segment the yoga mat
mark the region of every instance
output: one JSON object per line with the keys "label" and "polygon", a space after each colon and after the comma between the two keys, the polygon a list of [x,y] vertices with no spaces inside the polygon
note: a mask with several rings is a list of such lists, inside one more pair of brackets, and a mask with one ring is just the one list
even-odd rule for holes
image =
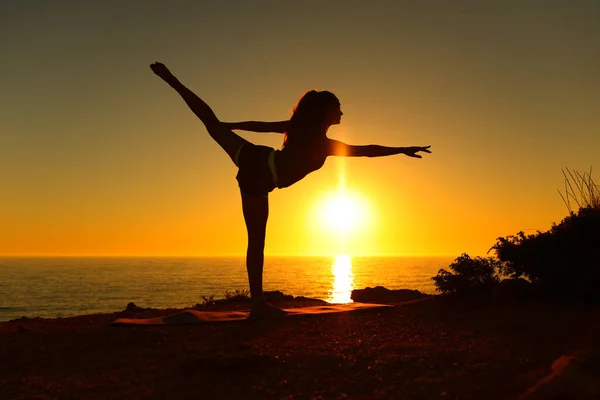
{"label": "yoga mat", "polygon": [[[229,322],[253,321],[248,319],[250,314],[249,311],[199,311],[190,309],[177,314],[167,316],[145,319],[118,318],[111,326],[148,325],[168,325],[191,324],[209,324]],[[292,317],[321,315],[337,313],[351,312],[368,310],[380,308],[389,308],[394,306],[379,304],[356,303],[351,303],[347,304],[337,304],[317,306],[292,308],[283,309],[288,313],[274,319],[284,319]]]}

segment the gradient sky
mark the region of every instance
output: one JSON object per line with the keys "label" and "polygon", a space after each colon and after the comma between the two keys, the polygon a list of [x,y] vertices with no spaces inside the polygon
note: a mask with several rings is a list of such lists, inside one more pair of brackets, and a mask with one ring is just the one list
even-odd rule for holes
{"label": "gradient sky", "polygon": [[[3,1],[0,10],[0,255],[228,255],[245,253],[245,231],[236,179],[236,168],[174,92],[147,68],[155,59],[164,62],[179,79],[207,101],[222,120],[279,120],[288,118],[296,101],[307,89],[331,90],[339,96],[344,114],[342,124],[331,129],[328,136],[354,144],[431,145],[433,153],[419,160],[406,157],[329,159],[323,168],[290,188],[271,193],[266,255],[352,254],[361,255],[484,255],[499,236],[547,229],[568,214],[557,191],[563,184],[562,167],[585,171],[600,166],[600,1],[575,1],[321,1],[67,1],[53,1]],[[347,189],[360,199],[367,213],[362,225],[347,232],[343,241],[319,222],[322,200],[339,187],[343,175]],[[281,134],[242,133],[256,143],[281,147]]]}

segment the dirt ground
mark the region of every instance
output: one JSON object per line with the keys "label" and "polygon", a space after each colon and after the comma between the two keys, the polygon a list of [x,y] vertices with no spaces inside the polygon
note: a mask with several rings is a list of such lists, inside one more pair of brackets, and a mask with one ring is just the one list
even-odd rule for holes
{"label": "dirt ground", "polygon": [[[435,296],[422,301],[395,304],[394,308],[330,315],[286,318],[282,320],[218,324],[140,327],[110,327],[111,322],[120,317],[147,317],[176,313],[182,310],[152,310],[54,319],[26,318],[0,323],[0,399],[243,399],[247,398],[270,399],[366,398],[371,399],[513,399],[549,372],[551,363],[560,356],[598,347],[600,334],[600,308],[573,308],[536,304],[499,306],[469,301],[454,301]],[[288,301],[276,305],[285,307],[295,305],[305,306],[308,302]],[[245,307],[217,305],[212,310]]]}

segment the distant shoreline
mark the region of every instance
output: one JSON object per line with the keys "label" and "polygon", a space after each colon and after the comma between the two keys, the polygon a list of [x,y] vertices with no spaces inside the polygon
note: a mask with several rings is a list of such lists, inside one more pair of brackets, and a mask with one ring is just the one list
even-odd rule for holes
{"label": "distant shoreline", "polygon": [[[160,308],[189,307],[203,301],[203,297],[223,298],[226,291],[247,288],[248,282],[244,258],[106,258],[68,258],[5,258],[0,261],[0,274],[3,278],[3,294],[0,306],[0,321],[27,316],[61,317],[93,313],[108,313],[122,310],[127,303],[133,302],[142,307]],[[392,289],[407,288],[431,294],[436,292],[431,278],[442,268],[446,268],[451,260],[444,258],[354,258],[350,264],[336,265],[334,258],[328,257],[267,258],[265,267],[264,290],[280,290],[285,293],[330,301],[341,302],[350,298],[350,292],[358,288],[384,286]]]}
{"label": "distant shoreline", "polygon": [[[175,313],[183,311],[187,309],[196,309],[210,311],[214,309],[226,308],[235,309],[243,309],[248,308],[249,298],[243,299],[235,299],[216,298],[208,300],[210,302],[203,301],[194,305],[190,305],[186,307],[168,307],[164,308],[146,307],[140,307],[131,301],[122,309],[109,312],[100,312],[88,314],[75,314],[63,316],[29,316],[25,315],[5,320],[0,320],[0,323],[17,320],[38,319],[50,320],[100,315],[110,315],[129,312],[133,310],[139,313]],[[357,298],[349,302],[356,301],[366,303],[378,303],[410,301],[426,297],[433,296],[415,290],[405,289],[390,290],[384,287],[379,286],[375,288],[367,288],[354,290],[353,295]],[[299,296],[288,295],[280,291],[266,291],[265,295],[268,301],[285,301],[291,304],[311,305],[328,304],[344,304],[340,303],[328,302],[322,299]],[[11,307],[0,307],[0,311],[9,311]]]}

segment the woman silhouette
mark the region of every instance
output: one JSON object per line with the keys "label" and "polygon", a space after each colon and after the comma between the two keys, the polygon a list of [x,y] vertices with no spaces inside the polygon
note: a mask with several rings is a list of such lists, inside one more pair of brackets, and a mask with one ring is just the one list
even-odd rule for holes
{"label": "woman silhouette", "polygon": [[[274,189],[287,187],[302,179],[309,173],[322,167],[328,156],[355,156],[378,157],[399,154],[420,158],[419,152],[430,153],[429,146],[401,147],[388,147],[376,145],[350,145],[326,137],[329,126],[340,123],[342,114],[338,98],[329,91],[309,91],[300,100],[294,109],[290,120],[277,122],[262,122],[254,121],[227,123],[219,120],[207,104],[179,81],[164,64],[156,62],[150,66],[154,73],[176,90],[194,113],[204,124],[209,134],[229,156],[239,169],[236,177],[240,188],[243,212],[248,235],[246,261],[251,297],[251,309],[250,318],[255,319],[276,317],[286,313],[267,303],[263,294],[262,282],[264,258],[264,249],[268,211],[268,193]],[[232,129],[260,132],[273,132],[285,134],[282,150],[253,144],[234,133]]]}

